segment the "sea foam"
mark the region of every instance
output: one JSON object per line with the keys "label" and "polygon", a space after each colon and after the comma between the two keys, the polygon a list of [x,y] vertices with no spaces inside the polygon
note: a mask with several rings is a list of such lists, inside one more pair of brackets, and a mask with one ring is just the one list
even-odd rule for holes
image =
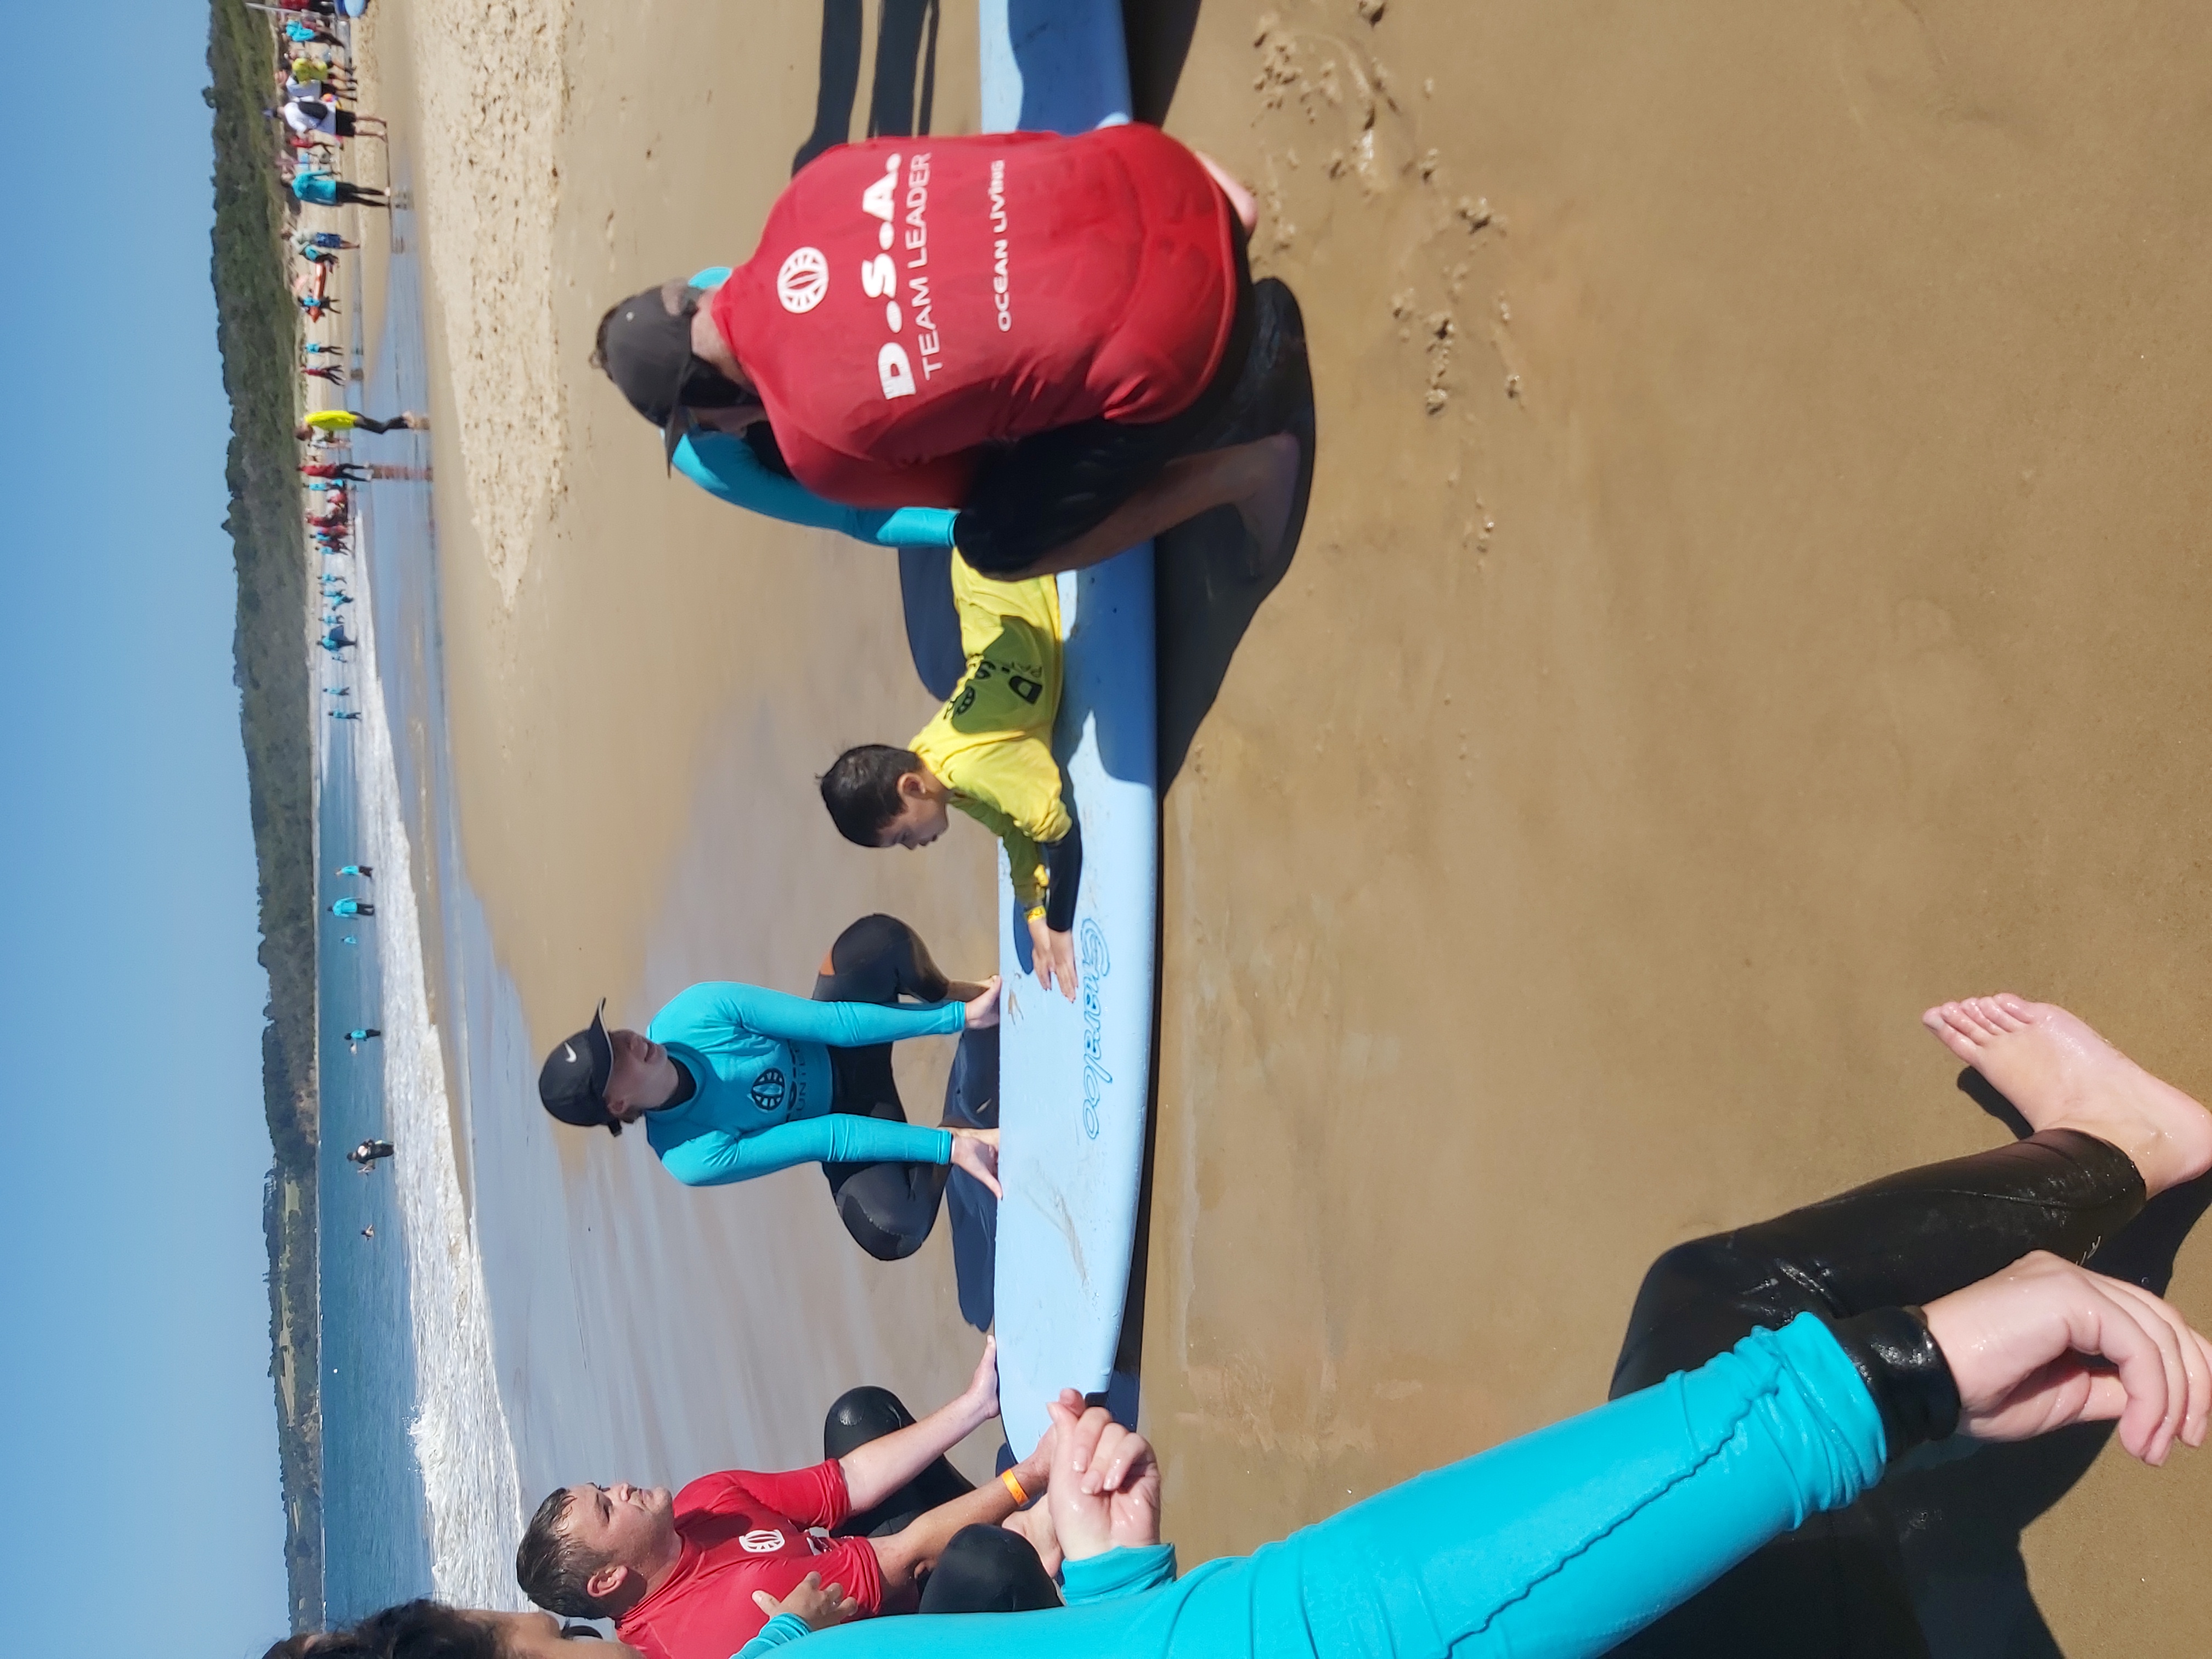
{"label": "sea foam", "polygon": [[514,1449],[498,1390],[482,1261],[460,1184],[444,1054],[429,1006],[412,856],[384,699],[375,669],[374,617],[364,602],[354,607],[364,641],[357,652],[357,779],[366,862],[373,865],[383,982],[382,1024],[387,1131],[399,1154],[389,1166],[402,1216],[416,1378],[416,1409],[410,1427],[428,1508],[434,1594],[461,1606],[507,1609],[526,1607],[513,1578],[512,1560],[524,1524]]}

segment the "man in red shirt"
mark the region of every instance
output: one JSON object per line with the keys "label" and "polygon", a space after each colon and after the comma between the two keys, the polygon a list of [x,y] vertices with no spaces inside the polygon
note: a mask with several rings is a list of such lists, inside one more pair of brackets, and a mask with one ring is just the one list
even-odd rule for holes
{"label": "man in red shirt", "polygon": [[[917,1423],[881,1390],[855,1390],[833,1407],[824,1439],[835,1437],[856,1400],[865,1415],[876,1401],[887,1401],[897,1426],[805,1470],[767,1474],[735,1470],[703,1476],[676,1492],[623,1484],[568,1486],[550,1495],[533,1518],[517,1552],[517,1579],[533,1601],[564,1616],[615,1620],[619,1637],[651,1659],[730,1659],[767,1621],[757,1595],[780,1601],[812,1574],[844,1588],[863,1616],[915,1610],[918,1584],[963,1527],[994,1527],[1045,1486],[1050,1459],[1049,1439],[1006,1477],[913,1515],[904,1504],[966,1486],[940,1458],[945,1451],[998,1413],[994,1345],[988,1343],[975,1377],[961,1395]],[[886,1532],[851,1535],[880,1515]],[[888,1426],[878,1407],[861,1434]]]}
{"label": "man in red shirt", "polygon": [[954,539],[971,567],[997,577],[1038,574],[1090,564],[1214,506],[1237,505],[1263,560],[1274,556],[1292,511],[1299,457],[1287,410],[1267,408],[1287,359],[1301,355],[1293,303],[1279,283],[1254,289],[1243,260],[1255,210],[1250,196],[1212,163],[1153,128],[1128,124],[1071,137],[1032,132],[879,140],[833,149],[798,174],[770,212],[756,254],[710,295],[677,282],[631,297],[602,319],[594,359],[673,447],[696,421],[735,433],[767,422],[778,463],[815,495],[855,507],[958,507]]}

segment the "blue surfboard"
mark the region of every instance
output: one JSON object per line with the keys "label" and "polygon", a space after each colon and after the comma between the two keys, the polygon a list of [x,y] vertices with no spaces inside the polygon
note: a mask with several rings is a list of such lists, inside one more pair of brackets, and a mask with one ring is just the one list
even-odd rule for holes
{"label": "blue surfboard", "polygon": [[[1054,738],[1083,832],[1084,862],[1074,931],[1080,990],[1075,1003],[1039,985],[1031,970],[1027,926],[1016,913],[1000,854],[1000,937],[1005,994],[1000,1055],[1000,1175],[1006,1197],[998,1207],[994,1294],[1001,1401],[1009,1445],[1024,1455],[1048,1425],[1043,1403],[1063,1388],[1103,1394],[1112,1377],[1131,1266],[1150,1086],[1158,887],[1156,690],[1152,551],[1149,543],[1059,581],[1066,653],[1063,696]],[[1118,0],[980,0],[983,128],[1083,131],[1129,116],[1127,69]],[[1116,1406],[1134,1416],[1120,1389]]]}

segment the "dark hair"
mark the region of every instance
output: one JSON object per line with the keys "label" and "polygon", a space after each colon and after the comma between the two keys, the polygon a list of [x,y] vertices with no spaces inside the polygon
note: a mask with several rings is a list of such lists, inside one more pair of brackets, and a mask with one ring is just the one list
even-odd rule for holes
{"label": "dark hair", "polygon": [[921,758],[911,750],[882,744],[866,744],[847,750],[818,780],[822,799],[841,836],[855,845],[875,848],[884,828],[899,816],[902,809],[897,784],[902,775],[925,770]]}
{"label": "dark hair", "polygon": [[378,1611],[350,1629],[324,1635],[299,1633],[271,1645],[263,1659],[500,1659],[497,1631],[483,1617],[432,1601],[420,1599]]}
{"label": "dark hair", "polygon": [[536,1511],[517,1549],[514,1569],[521,1589],[537,1604],[564,1617],[599,1619],[612,1616],[612,1612],[585,1588],[591,1576],[610,1563],[611,1557],[579,1546],[563,1529],[571,1508],[571,1490],[564,1487],[550,1493]]}

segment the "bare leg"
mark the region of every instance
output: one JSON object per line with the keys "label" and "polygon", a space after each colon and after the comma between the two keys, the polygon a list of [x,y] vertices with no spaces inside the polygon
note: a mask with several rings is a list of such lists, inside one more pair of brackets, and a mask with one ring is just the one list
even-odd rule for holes
{"label": "bare leg", "polygon": [[1297,440],[1288,434],[1277,434],[1252,442],[1174,460],[1094,529],[1048,552],[1019,575],[1029,577],[1087,568],[1218,506],[1235,505],[1256,548],[1256,564],[1263,568],[1277,556],[1295,498],[1299,457]]}
{"label": "bare leg", "polygon": [[2054,1005],[2030,1002],[2008,992],[1929,1008],[1922,1021],[1956,1057],[1973,1066],[2014,1105],[2034,1130],[2069,1128],[2094,1135],[2124,1152],[2136,1165],[2150,1196],[2212,1170],[2212,1116],[2193,1098],[2146,1073],[2075,1015]]}

